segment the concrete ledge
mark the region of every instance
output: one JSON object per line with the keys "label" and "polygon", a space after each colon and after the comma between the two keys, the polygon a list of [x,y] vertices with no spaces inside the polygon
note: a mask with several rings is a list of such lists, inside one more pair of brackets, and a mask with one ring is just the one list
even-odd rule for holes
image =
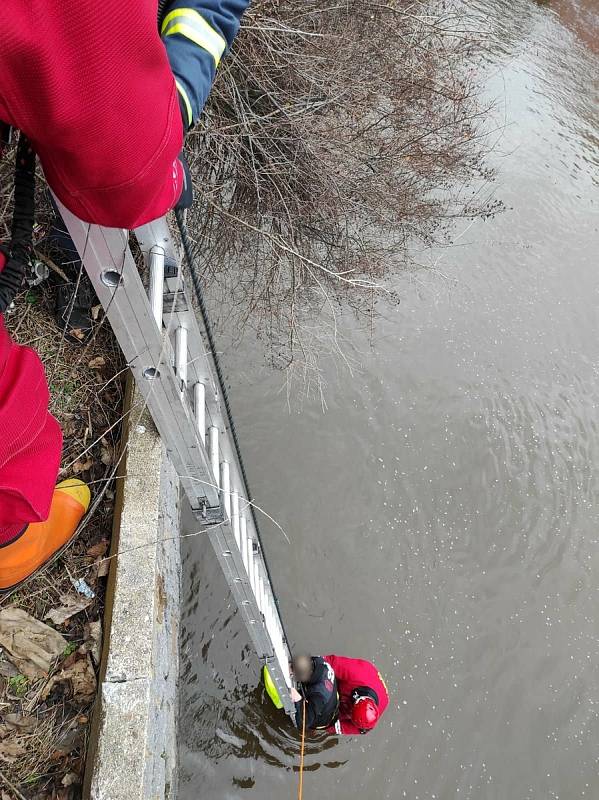
{"label": "concrete ledge", "polygon": [[[148,413],[141,415],[134,409],[130,428],[124,476],[119,481],[112,550],[120,554],[113,559],[110,572],[104,625],[105,643],[86,779],[86,797],[96,800],[169,800],[175,797],[177,766],[176,736],[180,584],[179,491],[178,480]],[[143,407],[142,397],[134,392],[129,407]]]}

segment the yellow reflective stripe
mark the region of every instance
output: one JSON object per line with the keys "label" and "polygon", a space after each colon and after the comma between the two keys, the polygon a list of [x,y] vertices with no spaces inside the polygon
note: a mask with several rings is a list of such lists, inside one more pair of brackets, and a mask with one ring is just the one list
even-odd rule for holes
{"label": "yellow reflective stripe", "polygon": [[175,80],[176,86],[178,91],[184,102],[186,108],[188,119],[188,125],[191,125],[193,122],[193,116],[191,104],[188,97],[187,93],[178,80]]}
{"label": "yellow reflective stripe", "polygon": [[180,34],[191,40],[211,54],[217,67],[226,48],[226,41],[195,9],[185,8],[172,10],[165,18],[162,25],[162,36]]}
{"label": "yellow reflective stripe", "polygon": [[168,36],[176,34],[181,34],[208,52],[214,59],[216,67],[218,66],[225,48],[219,49],[213,47],[213,43],[209,41],[202,34],[198,33],[197,29],[183,22],[179,22],[170,25],[163,35]]}
{"label": "yellow reflective stripe", "polygon": [[377,671],[378,677],[388,694],[389,694],[389,692],[386,683],[381,674],[379,671]]}

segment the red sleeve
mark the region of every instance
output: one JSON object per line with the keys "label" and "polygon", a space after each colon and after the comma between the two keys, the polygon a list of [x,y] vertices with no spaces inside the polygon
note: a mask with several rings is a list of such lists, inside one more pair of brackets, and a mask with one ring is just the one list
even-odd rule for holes
{"label": "red sleeve", "polygon": [[348,735],[361,735],[359,729],[355,726],[351,720],[343,719],[345,720],[339,720],[333,725],[327,728],[327,733],[341,735],[339,734]]}
{"label": "red sleeve", "polygon": [[177,158],[183,144],[183,128],[175,82],[157,27],[157,0],[136,0],[134,11],[120,0],[71,0],[25,3],[20,0],[2,0],[2,27],[0,39],[0,117],[24,131],[34,145],[51,188],[71,211],[84,220],[112,227],[132,228],[162,215],[176,203],[181,192],[183,173]]}
{"label": "red sleeve", "polygon": [[353,673],[355,662],[357,660],[341,656],[332,655],[328,655],[323,658],[329,663],[330,663],[335,673],[335,675],[338,681],[348,681],[352,680]]}
{"label": "red sleeve", "polygon": [[374,681],[378,682],[379,673],[375,665],[366,660],[333,655],[329,655],[324,658],[330,663],[334,670],[338,681],[350,683],[354,685],[371,685]]}

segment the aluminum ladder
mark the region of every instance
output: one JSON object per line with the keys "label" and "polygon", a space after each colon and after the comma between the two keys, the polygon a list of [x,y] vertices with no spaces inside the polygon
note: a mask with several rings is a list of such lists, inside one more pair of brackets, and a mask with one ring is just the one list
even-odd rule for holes
{"label": "aluminum ladder", "polygon": [[55,198],[64,220],[126,360],[150,412],[199,524],[205,529],[259,658],[266,664],[287,714],[293,718],[296,712],[288,691],[292,684],[289,667],[290,654],[260,542],[259,530],[246,500],[248,493],[223,409],[222,393],[204,345],[203,335],[185,285],[181,262],[165,217],[133,231],[149,270],[149,287],[146,291],[129,246],[129,231],[87,224],[73,215]]}

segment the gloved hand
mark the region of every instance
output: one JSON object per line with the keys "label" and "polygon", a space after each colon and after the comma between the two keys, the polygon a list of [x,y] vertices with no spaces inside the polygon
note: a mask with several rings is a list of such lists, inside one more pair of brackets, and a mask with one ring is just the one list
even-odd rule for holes
{"label": "gloved hand", "polygon": [[189,209],[192,206],[194,198],[191,174],[184,152],[182,151],[178,158],[183,170],[183,188],[180,196],[175,208],[179,210]]}

